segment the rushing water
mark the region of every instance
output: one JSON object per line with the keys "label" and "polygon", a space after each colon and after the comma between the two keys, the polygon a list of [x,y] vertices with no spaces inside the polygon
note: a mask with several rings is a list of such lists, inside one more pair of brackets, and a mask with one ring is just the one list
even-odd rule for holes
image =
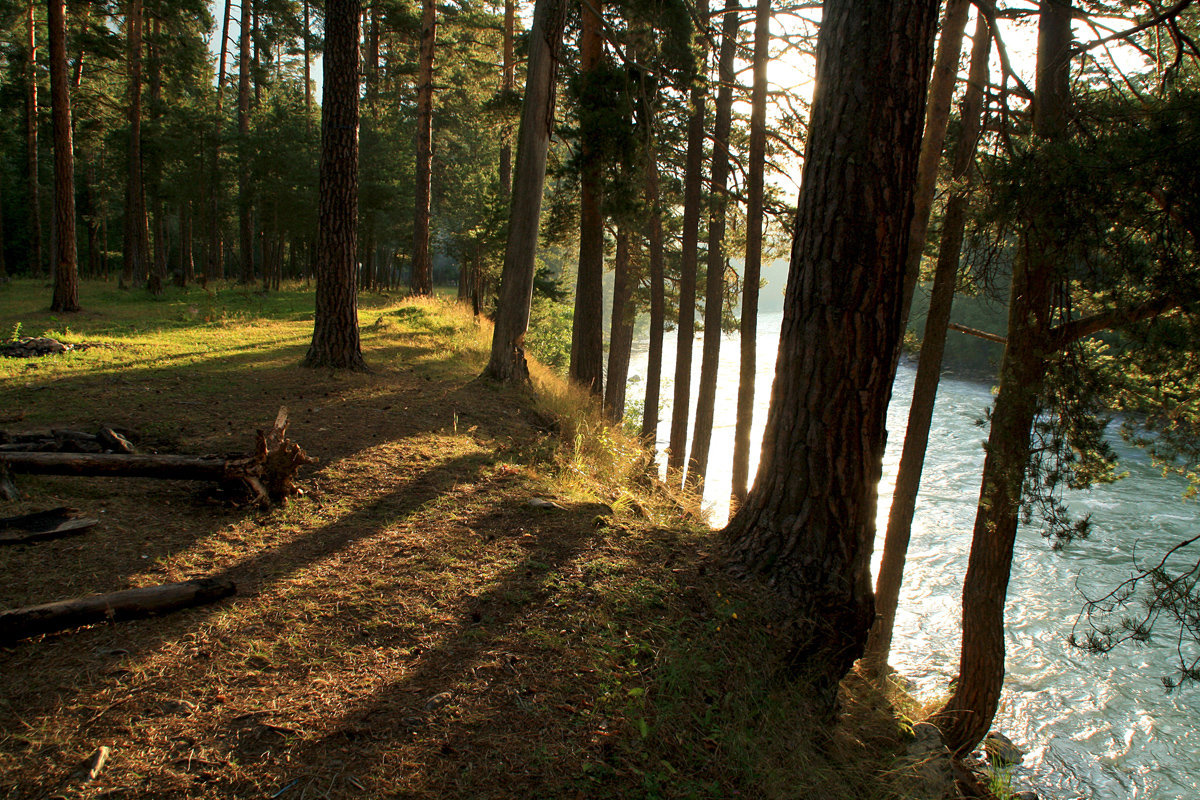
{"label": "rushing water", "polygon": [[[1139,452],[1117,443],[1128,478],[1067,497],[1072,513],[1092,513],[1093,537],[1055,554],[1034,525],[1020,529],[1006,608],[1007,675],[996,726],[1029,752],[1013,781],[1033,787],[1049,798],[1200,798],[1200,687],[1165,692],[1158,678],[1171,673],[1175,649],[1167,634],[1144,646],[1127,645],[1103,657],[1073,649],[1067,641],[1084,596],[1103,594],[1130,575],[1133,551],[1144,564],[1175,542],[1200,533],[1195,504],[1180,499],[1186,486],[1180,477],[1163,477]],[[946,377],[940,387],[897,617],[892,664],[914,681],[921,697],[944,696],[957,667],[961,581],[966,567],[983,459],[984,429],[977,424],[992,399],[987,385]],[[738,338],[725,336],[719,374],[714,433],[705,498],[717,526],[727,518],[738,374]],[[889,439],[880,494],[878,557],[902,442],[915,369],[901,365],[888,418]],[[761,316],[751,476],[761,438],[773,374],[781,314]],[[668,333],[664,356],[660,446],[668,435],[675,343]],[[646,342],[635,343],[629,397],[639,398],[646,365]],[[695,340],[693,378],[699,380],[700,339]]]}

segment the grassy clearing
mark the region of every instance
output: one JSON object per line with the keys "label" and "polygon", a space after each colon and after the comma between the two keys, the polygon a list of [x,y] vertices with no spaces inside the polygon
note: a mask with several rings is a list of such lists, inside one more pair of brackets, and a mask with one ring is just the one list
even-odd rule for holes
{"label": "grassy clearing", "polygon": [[[0,608],[201,576],[232,577],[240,592],[228,603],[157,619],[91,627],[0,650],[0,797],[407,798],[938,797],[945,787],[919,785],[916,770],[897,757],[905,721],[894,694],[853,679],[846,684],[846,721],[831,733],[813,730],[802,686],[781,674],[770,597],[725,579],[713,560],[714,536],[694,515],[694,502],[646,478],[647,455],[552,374],[536,367],[537,396],[480,382],[490,331],[450,303],[366,296],[360,314],[369,375],[344,375],[298,367],[311,333],[311,296],[298,286],[264,297],[238,289],[173,291],[162,301],[92,283],[82,287],[83,314],[67,318],[43,312],[48,290],[27,281],[0,286],[0,334],[46,335],[100,346],[34,362],[0,359],[0,416],[11,431],[116,423],[143,432],[142,449],[197,453],[243,451],[282,404],[291,409],[291,436],[322,462],[300,476],[306,493],[282,508],[249,511],[210,502],[199,485],[143,480],[19,478],[28,498],[1,510],[5,515],[66,503],[99,515],[104,523],[84,537],[0,550]],[[81,787],[69,776],[101,744],[114,750],[97,781]],[[534,509],[530,497],[553,498],[561,510]]]}

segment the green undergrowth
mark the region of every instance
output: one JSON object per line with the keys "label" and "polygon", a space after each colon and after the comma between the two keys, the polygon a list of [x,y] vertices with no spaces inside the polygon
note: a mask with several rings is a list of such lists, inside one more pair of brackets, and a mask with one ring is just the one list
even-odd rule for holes
{"label": "green undergrowth", "polygon": [[947,787],[922,785],[918,768],[898,756],[915,710],[900,691],[852,676],[844,683],[841,722],[831,730],[814,722],[804,687],[783,668],[782,613],[769,593],[724,575],[718,539],[697,511],[697,498],[663,486],[646,449],[546,366],[531,364],[534,387],[514,390],[479,379],[490,343],[490,326],[450,301],[367,295],[359,301],[366,374],[345,375],[299,367],[311,333],[312,290],[299,285],[266,295],[236,287],[170,289],[163,300],[89,281],[82,286],[80,315],[51,315],[41,282],[0,284],[0,334],[46,335],[89,348],[37,360],[0,359],[0,426],[15,430],[114,422],[137,428],[162,451],[228,452],[288,405],[294,439],[322,460],[300,479],[304,493],[280,509],[245,509],[197,500],[197,489],[167,482],[21,477],[27,496],[12,513],[56,503],[104,510],[106,523],[86,538],[0,552],[0,607],[200,576],[232,577],[240,598],[220,607],[57,635],[0,651],[0,797],[46,797],[99,743],[113,747],[113,763],[93,787],[112,796],[268,797],[831,798],[932,798]]}

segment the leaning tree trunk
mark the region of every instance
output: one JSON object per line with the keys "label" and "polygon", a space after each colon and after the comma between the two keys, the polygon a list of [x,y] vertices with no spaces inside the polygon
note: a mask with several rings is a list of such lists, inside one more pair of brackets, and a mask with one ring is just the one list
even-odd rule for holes
{"label": "leaning tree trunk", "polygon": [[530,37],[526,84],[517,149],[509,227],[489,363],[484,374],[497,381],[524,384],[530,380],[524,353],[524,340],[528,328],[549,137],[553,126],[556,76],[566,14],[566,0],[537,0]]}
{"label": "leaning tree trunk", "polygon": [[749,460],[757,368],[757,322],[761,271],[766,120],[767,69],[769,57],[771,6],[769,0],[759,0],[756,9],[747,189],[746,252],[742,288],[742,304],[740,324],[740,368],[732,466],[731,508],[736,509],[745,499],[748,489]]}
{"label": "leaning tree trunk", "polygon": [[761,576],[791,603],[784,628],[792,634],[791,663],[812,681],[816,712],[831,719],[835,711],[838,683],[862,652],[873,615],[870,569],[877,487],[882,471],[886,413],[899,350],[902,283],[927,82],[938,9],[936,0],[827,0],[818,41],[817,71],[774,386],[758,474],[753,489],[723,533],[735,572]]}
{"label": "leaning tree trunk", "polygon": [[919,162],[914,212],[905,269],[902,330],[906,327],[912,299],[920,272],[920,265],[929,224],[930,214],[937,184],[937,173],[942,154],[958,72],[963,37],[970,7],[970,0],[947,0],[929,91],[929,97]]}
{"label": "leaning tree trunk", "polygon": [[973,162],[980,131],[990,52],[991,32],[986,17],[979,14],[974,37],[968,85],[961,107],[962,130],[954,150],[952,170],[952,191],[945,210],[931,299],[926,321],[906,432],[891,505],[880,569],[876,584],[876,619],[868,641],[866,659],[873,670],[880,672],[886,667],[915,508],[928,441],[956,283],[968,203],[967,181]]}
{"label": "leaning tree trunk", "polygon": [[413,262],[411,280],[412,293],[419,295],[432,295],[432,259],[430,247],[430,215],[432,152],[433,73],[436,33],[436,5],[434,0],[422,0],[423,8],[418,75],[415,215],[414,224]]}
{"label": "leaning tree trunk", "polygon": [[30,246],[31,275],[40,276],[44,260],[42,246],[42,230],[40,206],[38,142],[38,118],[39,114],[36,66],[36,31],[34,9],[34,0],[28,0],[26,17],[27,31],[25,68],[26,90],[26,125],[27,193]]}
{"label": "leaning tree trunk", "polygon": [[603,397],[603,283],[604,261],[603,166],[594,142],[606,135],[598,127],[593,106],[603,50],[602,25],[602,3],[598,0],[581,2],[582,30],[580,36],[581,102],[580,116],[581,148],[579,252],[572,329],[569,378],[598,397]]}
{"label": "leaning tree trunk", "polygon": [[617,231],[614,264],[614,278],[613,301],[611,317],[607,374],[608,379],[605,387],[604,406],[611,422],[620,423],[624,417],[627,383],[632,344],[635,313],[633,302],[633,290],[637,277],[630,274],[630,242],[628,233],[622,225]]}
{"label": "leaning tree trunk", "polygon": [[147,278],[149,269],[149,237],[145,195],[141,134],[142,106],[141,90],[142,82],[142,37],[143,9],[142,0],[129,0],[126,18],[128,63],[128,111],[129,129],[123,259],[123,269],[120,284],[123,288],[129,288]]}
{"label": "leaning tree trunk", "polygon": [[319,180],[316,306],[313,338],[304,362],[306,366],[365,370],[359,336],[355,274],[358,216],[359,34],[361,0],[328,0],[326,11],[326,41],[322,113],[322,144]]}
{"label": "leaning tree trunk", "polygon": [[[1051,327],[1052,290],[1062,254],[1061,238],[1070,232],[1057,230],[1055,219],[1027,219],[1021,227],[1011,287],[1007,343],[1001,366],[1000,383],[991,419],[978,509],[963,590],[963,631],[958,684],[935,719],[950,750],[965,755],[981,741],[994,719],[1003,685],[1005,652],[1004,607],[1019,519],[1023,485],[1030,452],[1032,427],[1037,413],[1048,360],[1052,356]],[[1070,100],[1071,2],[1042,3],[1039,21],[1037,77],[1034,102],[1034,135],[1050,141],[1066,138]]]}
{"label": "leaning tree trunk", "polygon": [[[707,34],[705,29],[698,34],[696,71],[692,76],[685,162],[684,199],[681,239],[678,316],[677,321],[677,348],[667,466],[670,473],[669,479],[681,481],[687,448],[687,431],[690,406],[696,295],[700,206],[702,193],[705,129]],[[708,13],[708,0],[697,0],[696,18],[706,24]]]}
{"label": "leaning tree trunk", "polygon": [[54,270],[54,285],[51,311],[79,312],[77,259],[76,250],[74,164],[68,66],[66,54],[66,14],[64,0],[48,0],[49,53],[51,74],[51,96],[54,149],[55,211],[53,222],[56,232],[56,250],[53,254]]}
{"label": "leaning tree trunk", "polygon": [[738,0],[727,0],[723,24],[722,39],[718,62],[719,87],[715,112],[709,207],[709,218],[703,349],[691,450],[686,480],[700,491],[706,477],[713,425],[724,308],[725,269],[724,244],[727,204],[727,185],[729,169],[729,139],[731,128],[735,54],[740,21]]}

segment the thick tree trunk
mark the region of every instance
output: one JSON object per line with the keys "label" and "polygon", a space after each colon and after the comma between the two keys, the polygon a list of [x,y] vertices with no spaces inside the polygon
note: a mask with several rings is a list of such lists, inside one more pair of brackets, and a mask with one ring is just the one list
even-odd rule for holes
{"label": "thick tree trunk", "polygon": [[967,180],[973,162],[980,130],[990,54],[991,32],[985,16],[979,14],[974,37],[968,85],[961,107],[962,132],[955,146],[952,169],[953,190],[946,206],[931,299],[924,332],[904,443],[891,505],[880,569],[876,584],[876,620],[868,640],[866,659],[876,672],[886,667],[913,518],[929,436],[956,283],[968,201]]}
{"label": "thick tree trunk", "polygon": [[659,411],[665,316],[665,290],[664,241],[655,132],[657,96],[643,84],[642,108],[646,142],[645,181],[648,212],[646,234],[649,252],[650,304],[650,323],[645,398],[640,434],[641,438],[653,450],[656,446]]}
{"label": "thick tree trunk", "polygon": [[42,232],[39,179],[38,124],[39,110],[36,65],[36,30],[34,10],[35,6],[34,0],[28,0],[26,16],[26,52],[25,69],[26,91],[26,128],[27,190],[30,260],[30,275],[41,276],[44,262],[42,247]]}
{"label": "thick tree trunk", "polygon": [[49,51],[51,78],[51,96],[54,149],[55,211],[53,222],[56,232],[56,251],[53,255],[54,269],[54,286],[51,310],[61,312],[79,312],[75,216],[74,162],[68,67],[66,52],[66,14],[64,0],[48,0]]}
{"label": "thick tree trunk", "polygon": [[906,327],[912,298],[919,276],[921,262],[937,180],[937,171],[941,158],[950,115],[950,108],[957,79],[963,36],[971,4],[970,0],[947,0],[929,91],[929,97],[919,163],[914,212],[905,269],[902,329]]}
{"label": "thick tree trunk", "polygon": [[242,0],[242,11],[240,28],[238,94],[238,109],[237,113],[239,137],[238,207],[240,243],[240,268],[239,283],[248,284],[254,282],[253,227],[252,222],[253,200],[253,188],[251,184],[249,142],[250,124],[252,12],[255,0]]}
{"label": "thick tree trunk", "polygon": [[524,384],[530,379],[524,354],[524,340],[528,328],[549,137],[553,127],[556,76],[566,14],[566,0],[537,0],[530,38],[526,85],[518,141],[509,227],[490,357],[485,375],[497,381]]}
{"label": "thick tree trunk", "polygon": [[[689,96],[690,112],[688,120],[684,186],[684,203],[681,238],[676,367],[674,378],[673,403],[668,452],[668,471],[673,473],[667,480],[682,480],[687,447],[687,431],[690,407],[695,312],[700,208],[702,192],[705,130],[707,30],[698,34],[697,70],[693,75]],[[697,0],[696,19],[706,21],[708,16],[708,0]]]}
{"label": "thick tree trunk", "polygon": [[[514,41],[516,0],[504,0],[504,22],[502,48],[502,69],[501,88],[502,96],[506,98],[515,90],[515,72]],[[511,128],[506,125],[503,135],[499,169],[501,198],[506,201],[510,200],[512,183],[512,163]]]}
{"label": "thick tree trunk", "polygon": [[927,81],[938,11],[936,0],[828,0],[818,41],[816,86],[805,158],[776,374],[757,481],[724,533],[734,571],[762,577],[791,602],[792,663],[812,681],[817,713],[831,717],[836,709],[837,684],[861,653],[873,615],[870,569],[877,491],[886,436],[885,418],[899,350],[902,283]]}
{"label": "thick tree trunk", "polygon": [[[980,496],[963,591],[963,632],[958,684],[936,720],[949,749],[963,756],[981,741],[993,721],[1003,686],[1005,652],[1004,607],[1020,513],[1022,490],[1030,452],[1032,425],[1039,409],[1040,395],[1051,350],[1051,301],[1060,259],[1062,234],[1053,219],[1029,219],[1021,226],[1011,288],[1007,344],[1001,366],[1000,383],[991,419]],[[1037,75],[1034,103],[1034,135],[1051,141],[1066,136],[1070,101],[1071,2],[1044,2],[1040,6]]]}
{"label": "thick tree trunk", "polygon": [[141,132],[142,110],[142,35],[143,13],[142,0],[129,0],[126,17],[129,85],[128,109],[129,133],[123,256],[123,270],[120,283],[123,288],[131,288],[147,278],[149,269],[149,236],[145,197]]}
{"label": "thick tree trunk", "polygon": [[619,424],[624,416],[628,375],[635,317],[635,309],[632,301],[633,289],[637,279],[630,271],[630,244],[628,232],[622,227],[617,230],[614,264],[614,283],[605,392],[604,406],[610,420]]}
{"label": "thick tree trunk", "polygon": [[430,216],[432,157],[433,73],[437,17],[436,0],[422,0],[423,12],[420,39],[420,56],[418,72],[415,215],[414,224],[413,263],[411,287],[413,293],[419,295],[432,295],[432,256],[430,246]]}
{"label": "thick tree trunk", "polygon": [[316,309],[312,342],[304,362],[306,366],[365,370],[358,328],[355,265],[357,250],[358,196],[359,55],[360,0],[328,0],[326,12],[326,41],[322,113],[322,144],[319,185]]}
{"label": "thick tree trunk", "polygon": [[718,63],[719,87],[715,111],[713,152],[711,170],[703,348],[701,369],[687,481],[700,490],[706,477],[713,425],[724,308],[725,270],[724,238],[726,229],[727,187],[729,168],[729,137],[731,129],[735,57],[738,31],[740,25],[738,0],[727,0],[722,29],[722,40]]}
{"label": "thick tree trunk", "polygon": [[593,100],[589,86],[596,81],[603,54],[602,19],[603,7],[600,0],[590,0],[581,3],[580,63],[583,101],[581,112],[579,253],[573,317],[569,378],[599,397],[603,396],[603,283],[604,261],[603,165],[593,142],[605,135],[595,127],[595,116],[587,106]]}
{"label": "thick tree trunk", "polygon": [[0,174],[0,279],[7,277],[7,267],[4,253],[5,243],[3,220],[3,176]]}
{"label": "thick tree trunk", "polygon": [[742,281],[742,303],[740,325],[740,368],[732,466],[731,508],[736,509],[745,499],[748,489],[749,460],[757,368],[757,322],[761,273],[766,122],[767,69],[769,60],[771,0],[758,0],[756,9],[749,149],[748,157],[746,253]]}
{"label": "thick tree trunk", "polygon": [[141,618],[218,601],[235,593],[235,584],[226,580],[201,579],[192,581],[133,589],[0,612],[0,643],[8,644],[37,635],[57,632],[97,623]]}

